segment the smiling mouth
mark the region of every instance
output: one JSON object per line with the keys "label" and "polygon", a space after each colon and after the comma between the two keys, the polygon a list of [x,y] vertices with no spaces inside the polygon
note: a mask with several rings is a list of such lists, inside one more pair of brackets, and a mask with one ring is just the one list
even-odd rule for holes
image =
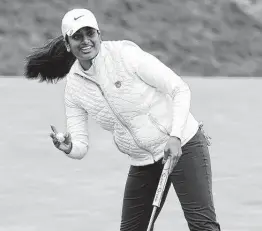
{"label": "smiling mouth", "polygon": [[94,46],[87,46],[83,47],[80,49],[83,53],[87,53],[90,52],[93,47]]}

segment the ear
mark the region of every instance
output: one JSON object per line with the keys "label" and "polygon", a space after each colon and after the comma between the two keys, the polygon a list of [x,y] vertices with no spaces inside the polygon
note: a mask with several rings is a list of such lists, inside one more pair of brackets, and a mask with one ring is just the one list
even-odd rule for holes
{"label": "ear", "polygon": [[68,53],[69,51],[70,53],[70,46],[68,42],[67,42],[65,38],[64,42]]}
{"label": "ear", "polygon": [[97,31],[100,41],[101,42],[102,42],[102,38],[101,33],[99,30]]}

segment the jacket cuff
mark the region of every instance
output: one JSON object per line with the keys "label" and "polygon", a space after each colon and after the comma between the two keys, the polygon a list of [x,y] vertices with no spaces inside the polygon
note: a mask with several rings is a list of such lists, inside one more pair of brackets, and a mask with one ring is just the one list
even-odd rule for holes
{"label": "jacket cuff", "polygon": [[170,134],[170,136],[173,136],[179,138],[181,141],[181,132],[176,130],[172,131]]}
{"label": "jacket cuff", "polygon": [[88,147],[82,143],[80,142],[73,142],[72,145],[72,149],[70,153],[69,154],[65,153],[67,156],[73,159],[81,159],[86,155],[88,151]]}

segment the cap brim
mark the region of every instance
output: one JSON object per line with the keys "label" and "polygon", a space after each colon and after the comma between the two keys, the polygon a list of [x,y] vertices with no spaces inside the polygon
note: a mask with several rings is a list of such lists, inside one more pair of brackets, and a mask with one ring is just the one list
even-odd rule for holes
{"label": "cap brim", "polygon": [[66,34],[69,36],[71,36],[80,29],[86,27],[95,28],[93,29],[99,30],[99,29],[96,22],[88,22],[87,20],[83,20],[85,19],[83,16],[83,19],[80,19],[76,21],[72,29],[67,32]]}

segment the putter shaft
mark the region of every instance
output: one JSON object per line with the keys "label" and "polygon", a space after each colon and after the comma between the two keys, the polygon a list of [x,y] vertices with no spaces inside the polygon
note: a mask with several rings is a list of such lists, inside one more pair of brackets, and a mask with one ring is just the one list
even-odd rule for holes
{"label": "putter shaft", "polygon": [[147,231],[151,231],[152,226],[154,222],[155,215],[158,207],[160,207],[161,202],[162,198],[165,188],[168,178],[170,172],[171,161],[169,157],[165,164],[163,169],[161,175],[156,192],[153,202],[153,209],[150,220],[148,226]]}
{"label": "putter shaft", "polygon": [[152,226],[154,221],[155,213],[156,215],[157,207],[155,206],[154,205],[153,209],[150,220],[148,226],[147,231],[151,231]]}

